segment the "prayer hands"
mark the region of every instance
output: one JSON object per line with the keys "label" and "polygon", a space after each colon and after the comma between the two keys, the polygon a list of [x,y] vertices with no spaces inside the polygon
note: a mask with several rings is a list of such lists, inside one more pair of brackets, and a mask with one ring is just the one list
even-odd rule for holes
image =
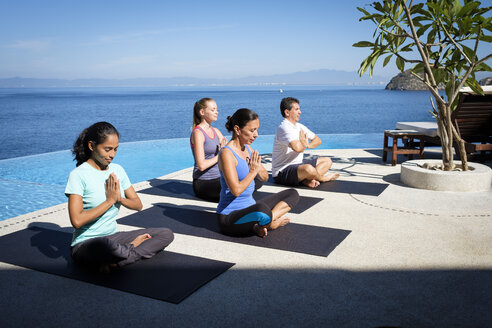
{"label": "prayer hands", "polygon": [[248,163],[249,167],[249,171],[256,174],[260,171],[261,165],[261,157],[256,149],[251,154],[251,158],[250,158]]}
{"label": "prayer hands", "polygon": [[114,173],[111,173],[106,182],[105,185],[106,198],[113,203],[119,202],[121,199],[121,195],[119,181]]}
{"label": "prayer hands", "polygon": [[228,141],[227,142],[227,138],[223,137],[220,141],[219,149],[220,149],[226,145]]}

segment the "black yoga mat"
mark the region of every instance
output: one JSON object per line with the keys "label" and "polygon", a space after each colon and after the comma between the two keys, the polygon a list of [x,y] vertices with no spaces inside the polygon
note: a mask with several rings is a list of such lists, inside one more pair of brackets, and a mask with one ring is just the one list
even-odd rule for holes
{"label": "black yoga mat", "polygon": [[[162,196],[182,198],[191,199],[196,198],[194,194],[193,189],[191,182],[188,182],[180,180],[172,180],[166,183],[157,185],[153,187],[145,189],[139,191],[139,193]],[[323,200],[323,198],[316,197],[300,196],[299,201],[295,207],[290,212],[298,214],[302,213],[316,204]],[[254,199],[258,200],[272,194],[272,193],[261,191],[255,191],[253,194]]]}
{"label": "black yoga mat", "polygon": [[[317,191],[336,192],[341,193],[356,194],[374,196],[378,196],[387,188],[389,184],[382,183],[360,182],[356,181],[339,180],[324,182],[315,188],[310,188],[304,185],[300,185],[295,188],[313,190]],[[274,180],[270,177],[268,181],[273,184],[280,186],[279,184],[275,184]]]}
{"label": "black yoga mat", "polygon": [[[344,193],[357,194],[361,195],[378,196],[387,188],[389,184],[379,183],[362,182],[354,181],[337,180],[333,181],[321,183],[317,188],[311,190]],[[307,186],[302,188],[308,188]]]}
{"label": "black yoga mat", "polygon": [[153,258],[140,261],[113,271],[109,274],[103,274],[86,270],[75,265],[70,257],[70,250],[71,234],[54,230],[36,227],[33,227],[0,237],[0,261],[7,263],[90,283],[177,304],[198,289],[234,265],[230,263],[165,251],[156,254]]}
{"label": "black yoga mat", "polygon": [[169,179],[168,182],[162,183],[162,180],[151,180],[150,183],[151,187],[146,189],[141,190],[137,191],[140,193],[153,195],[164,196],[176,197],[183,198],[197,198],[193,191],[193,186],[191,181],[175,180]]}
{"label": "black yoga mat", "polygon": [[[323,200],[323,198],[316,197],[300,196],[299,199],[298,203],[296,205],[290,212],[291,213],[299,214],[304,212],[305,211]],[[263,198],[273,194],[274,193],[265,192],[261,191],[257,191],[253,193],[253,198],[257,201]]]}
{"label": "black yoga mat", "polygon": [[218,227],[215,213],[190,209],[183,206],[170,206],[166,204],[154,204],[154,206],[145,210],[125,217],[118,220],[118,223],[132,226],[149,228],[152,227],[163,227],[170,228],[173,232],[183,234],[244,244],[327,257],[346,237],[351,231],[345,230],[291,223],[274,231],[269,231],[268,236],[263,238],[254,235],[245,237],[232,237],[221,234]]}

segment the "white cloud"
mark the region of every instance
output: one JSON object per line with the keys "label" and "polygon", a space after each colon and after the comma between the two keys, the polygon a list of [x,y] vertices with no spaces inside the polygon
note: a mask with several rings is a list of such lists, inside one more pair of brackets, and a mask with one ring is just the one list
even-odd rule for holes
{"label": "white cloud", "polygon": [[112,69],[117,67],[121,67],[146,64],[153,63],[157,57],[153,56],[147,56],[143,55],[145,56],[138,56],[124,57],[116,59],[97,65],[95,68],[99,70],[100,69],[104,70],[105,69]]}
{"label": "white cloud", "polygon": [[224,24],[226,25],[206,26],[194,26],[176,27],[157,30],[153,30],[109,35],[102,35],[96,38],[96,42],[89,43],[89,45],[110,43],[127,42],[138,41],[147,39],[150,37],[159,35],[172,33],[174,34],[182,32],[199,31],[219,30],[224,29],[230,29],[239,25],[235,24]]}
{"label": "white cloud", "polygon": [[159,31],[145,31],[141,32],[137,32],[124,34],[112,35],[105,35],[98,37],[97,42],[98,43],[111,43],[120,42],[135,41],[144,39],[150,36],[161,34],[161,32]]}
{"label": "white cloud", "polygon": [[26,41],[20,40],[6,46],[9,48],[25,49],[30,50],[41,50],[46,48],[49,46],[49,42],[45,41],[35,40],[30,40]]}
{"label": "white cloud", "polygon": [[163,32],[171,32],[175,33],[176,32],[197,31],[219,30],[226,29],[230,29],[239,26],[238,24],[223,24],[225,25],[207,26],[197,26],[191,27],[193,26],[183,27],[169,28],[164,30]]}

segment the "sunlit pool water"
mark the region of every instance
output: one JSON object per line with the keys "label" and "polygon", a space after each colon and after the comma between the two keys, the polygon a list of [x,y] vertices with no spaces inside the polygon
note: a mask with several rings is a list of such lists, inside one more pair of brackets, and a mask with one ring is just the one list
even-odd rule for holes
{"label": "sunlit pool water", "polygon": [[[68,175],[75,166],[71,152],[68,150],[37,155],[0,160],[0,221],[65,202],[64,190]],[[135,183],[156,178],[192,166],[193,162],[188,138],[121,143],[115,161],[124,167],[131,181]],[[371,134],[333,134],[319,135],[323,141],[319,149],[371,148],[381,148],[383,138],[381,132]],[[262,154],[272,153],[273,135],[266,135],[258,138],[252,146]]]}

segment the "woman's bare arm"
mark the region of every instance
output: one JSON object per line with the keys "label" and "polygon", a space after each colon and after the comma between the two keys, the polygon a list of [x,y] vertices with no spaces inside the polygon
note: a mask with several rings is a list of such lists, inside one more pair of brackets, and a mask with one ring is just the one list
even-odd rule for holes
{"label": "woman's bare arm", "polygon": [[132,185],[124,191],[125,195],[125,198],[121,198],[120,203],[127,208],[134,210],[139,211],[141,210],[143,206],[141,201],[138,195],[134,189]]}
{"label": "woman's bare arm", "polygon": [[250,165],[249,172],[243,180],[239,181],[237,174],[236,167],[237,163],[236,159],[231,150],[225,149],[219,154],[219,167],[223,174],[226,182],[230,190],[233,195],[238,196],[249,186],[254,179],[258,172],[261,164],[258,159],[257,152],[255,159],[253,159],[254,151],[250,160]]}
{"label": "woman's bare arm", "polygon": [[79,228],[104,214],[112,206],[121,199],[119,182],[114,174],[111,174],[108,179],[105,185],[106,195],[106,200],[94,208],[87,210],[83,210],[83,201],[81,195],[73,194],[69,194],[68,205],[69,215],[71,223],[74,228]]}
{"label": "woman's bare arm", "polygon": [[197,166],[200,171],[203,171],[211,167],[216,164],[218,160],[218,156],[215,156],[209,159],[205,159],[204,145],[205,139],[202,132],[197,129],[195,129],[192,134],[191,141],[193,145],[193,152]]}

